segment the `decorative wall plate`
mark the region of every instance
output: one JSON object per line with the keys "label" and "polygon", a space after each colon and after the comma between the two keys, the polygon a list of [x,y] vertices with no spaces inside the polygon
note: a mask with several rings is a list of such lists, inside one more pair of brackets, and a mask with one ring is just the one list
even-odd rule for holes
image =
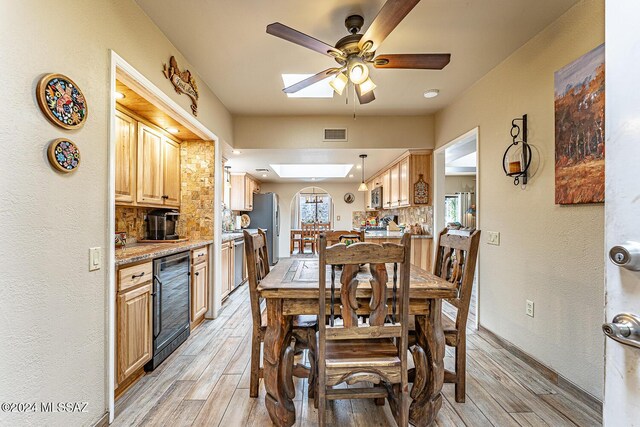
{"label": "decorative wall plate", "polygon": [[77,169],[80,163],[80,152],[78,147],[70,140],[64,138],[60,138],[51,142],[48,149],[48,157],[50,162],[54,168],[62,172],[67,173],[71,172]]}
{"label": "decorative wall plate", "polygon": [[241,227],[243,228],[247,228],[250,224],[251,220],[249,216],[246,214],[242,214],[241,217]]}
{"label": "decorative wall plate", "polygon": [[88,112],[87,104],[83,94],[79,87],[69,78],[60,74],[48,74],[41,79],[37,85],[36,94],[39,105],[46,117],[53,123],[65,129],[77,129],[82,127],[86,120]]}
{"label": "decorative wall plate", "polygon": [[350,204],[354,202],[355,201],[355,197],[354,194],[349,192],[344,195],[344,201],[348,204]]}

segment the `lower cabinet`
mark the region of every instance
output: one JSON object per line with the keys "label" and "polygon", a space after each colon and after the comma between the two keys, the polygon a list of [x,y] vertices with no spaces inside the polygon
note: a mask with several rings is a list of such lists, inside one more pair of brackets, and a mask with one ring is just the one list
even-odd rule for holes
{"label": "lower cabinet", "polygon": [[221,296],[223,300],[231,291],[233,283],[233,241],[227,241],[222,244],[221,257]]}
{"label": "lower cabinet", "polygon": [[[432,255],[431,251],[432,245],[432,239],[422,238],[413,238],[411,248],[411,256],[410,260],[411,264],[424,270],[431,271],[432,267]],[[369,242],[380,244],[384,242],[399,244],[401,243],[401,238],[379,238],[377,239],[370,239]]]}
{"label": "lower cabinet", "polygon": [[209,286],[209,264],[208,249],[205,247],[198,249],[192,250],[191,285],[191,306],[190,310],[191,324],[191,330],[203,320],[208,308]]}
{"label": "lower cabinet", "polygon": [[[151,275],[147,275],[145,280],[117,293],[117,359],[116,380],[118,385],[122,384],[126,379],[145,365],[152,357],[153,324],[152,315],[152,290]],[[120,274],[118,289],[122,289],[122,284],[130,284],[131,276],[135,279],[150,268],[149,263],[123,269],[124,274]]]}

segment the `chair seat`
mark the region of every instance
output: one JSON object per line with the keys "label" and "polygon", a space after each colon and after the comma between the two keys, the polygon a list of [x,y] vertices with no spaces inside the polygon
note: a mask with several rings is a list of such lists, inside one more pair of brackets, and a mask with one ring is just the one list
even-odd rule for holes
{"label": "chair seat", "polygon": [[[299,315],[293,317],[293,328],[315,328],[317,325],[317,315]],[[262,328],[266,328],[267,322],[267,312],[266,308],[261,311],[261,318]]]}
{"label": "chair seat", "polygon": [[397,348],[391,339],[372,339],[366,340],[361,339],[357,340],[342,340],[326,341],[326,369],[335,368],[367,367],[378,368],[400,366],[400,361]]}

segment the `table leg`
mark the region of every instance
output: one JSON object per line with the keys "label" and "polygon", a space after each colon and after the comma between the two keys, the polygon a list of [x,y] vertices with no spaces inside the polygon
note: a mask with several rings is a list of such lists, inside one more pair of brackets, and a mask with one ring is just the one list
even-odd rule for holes
{"label": "table leg", "polygon": [[283,299],[268,299],[267,300],[267,325],[264,343],[264,380],[266,391],[265,403],[273,424],[279,427],[289,427],[295,423],[295,410],[293,399],[295,395],[292,374],[294,351],[291,345],[292,329],[291,317],[283,315]]}
{"label": "table leg", "polygon": [[416,338],[417,344],[420,348],[413,351],[414,361],[416,366],[414,388],[411,394],[413,398],[410,408],[409,418],[411,423],[418,427],[427,427],[435,420],[442,405],[442,397],[441,393],[444,380],[444,365],[445,343],[441,320],[441,299],[432,299],[428,301],[429,312],[427,316],[421,315],[416,317]]}

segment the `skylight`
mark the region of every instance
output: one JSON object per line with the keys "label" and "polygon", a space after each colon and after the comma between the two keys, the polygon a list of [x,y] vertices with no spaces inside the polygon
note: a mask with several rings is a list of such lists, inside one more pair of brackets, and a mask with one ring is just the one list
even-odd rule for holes
{"label": "skylight", "polygon": [[[291,98],[333,98],[334,91],[329,84],[329,80],[333,77],[331,76],[323,80],[307,87],[295,93],[287,93],[287,96]],[[282,76],[284,87],[288,87],[305,79],[312,76],[314,74],[282,74]]]}
{"label": "skylight", "polygon": [[271,164],[270,167],[279,177],[284,178],[345,178],[352,168],[354,164]]}

